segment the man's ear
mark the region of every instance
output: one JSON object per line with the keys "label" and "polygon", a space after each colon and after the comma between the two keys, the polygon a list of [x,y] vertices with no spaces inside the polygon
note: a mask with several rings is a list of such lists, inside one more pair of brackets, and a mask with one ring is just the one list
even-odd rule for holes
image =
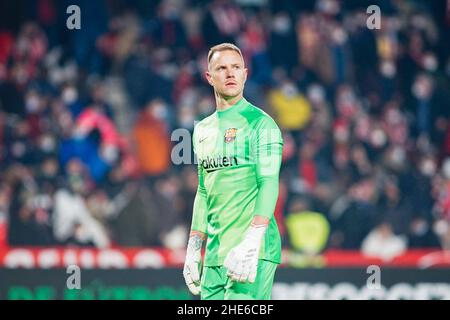
{"label": "man's ear", "polygon": [[213,86],[212,79],[212,75],[208,72],[210,71],[206,71],[205,73],[205,77],[210,85]]}

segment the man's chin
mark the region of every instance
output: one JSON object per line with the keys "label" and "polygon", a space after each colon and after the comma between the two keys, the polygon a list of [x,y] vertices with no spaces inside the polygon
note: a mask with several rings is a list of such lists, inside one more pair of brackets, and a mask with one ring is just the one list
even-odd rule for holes
{"label": "man's chin", "polygon": [[225,91],[221,93],[221,97],[222,96],[227,100],[229,100],[234,98],[240,95],[241,91],[237,90],[228,90],[230,91]]}

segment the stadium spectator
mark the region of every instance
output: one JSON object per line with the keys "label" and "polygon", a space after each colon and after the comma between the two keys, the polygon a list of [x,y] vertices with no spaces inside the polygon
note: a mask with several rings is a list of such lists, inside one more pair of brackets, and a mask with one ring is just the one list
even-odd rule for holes
{"label": "stadium spectator", "polygon": [[329,224],[325,216],[319,212],[311,211],[311,207],[306,198],[297,197],[292,199],[289,208],[289,213],[286,219],[286,224],[291,246],[295,253],[289,256],[289,263],[294,266],[320,266],[323,262],[321,259],[320,254],[327,244],[330,228]]}
{"label": "stadium spectator", "polygon": [[69,245],[94,246],[104,248],[110,246],[110,239],[106,231],[103,227],[92,215],[88,208],[84,198],[91,191],[92,185],[89,180],[86,170],[81,161],[77,159],[73,159],[68,162],[66,170],[68,175],[67,180],[67,186],[63,187],[56,191],[54,198],[53,229],[56,240],[61,243]]}
{"label": "stadium spectator", "polygon": [[153,100],[147,104],[145,109],[138,118],[133,130],[133,135],[136,142],[136,151],[137,157],[140,167],[144,174],[150,178],[161,176],[169,170],[170,166],[170,162],[171,144],[167,124],[164,120],[167,112],[167,106],[160,100]]}
{"label": "stadium spectator", "polygon": [[278,88],[272,90],[269,94],[269,101],[276,120],[282,130],[289,130],[292,132],[298,132],[306,126],[311,116],[311,107],[309,103],[299,91],[296,86],[292,81],[285,79],[280,84]]}
{"label": "stadium spectator", "polygon": [[402,254],[407,249],[407,243],[405,237],[400,236],[396,236],[393,232],[391,225],[388,223],[384,222],[379,225],[367,235],[367,237],[363,240],[361,249],[363,254],[370,257],[376,257],[386,261],[390,261],[397,256]]}

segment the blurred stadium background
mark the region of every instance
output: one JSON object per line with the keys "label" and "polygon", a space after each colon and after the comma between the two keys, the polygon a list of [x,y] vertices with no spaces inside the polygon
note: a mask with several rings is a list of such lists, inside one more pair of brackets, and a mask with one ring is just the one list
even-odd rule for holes
{"label": "blurred stadium background", "polygon": [[[179,142],[171,140],[171,132],[180,127],[192,133],[194,122],[215,111],[212,91],[203,78],[208,47],[227,40],[241,47],[250,72],[244,96],[273,116],[282,130],[285,142],[279,196],[275,214],[283,239],[283,263],[276,274],[273,299],[450,299],[450,1],[386,0],[379,1],[199,0],[84,0],[17,0],[0,2],[0,299],[192,299],[183,281],[181,272],[197,182],[195,164],[174,164],[171,160],[172,148]],[[66,7],[75,4],[81,9],[81,30],[68,30]],[[81,289],[67,289],[68,265],[79,265],[81,272]],[[381,8],[381,29],[369,30],[366,24],[370,4]],[[381,269],[378,287],[376,266]]]}

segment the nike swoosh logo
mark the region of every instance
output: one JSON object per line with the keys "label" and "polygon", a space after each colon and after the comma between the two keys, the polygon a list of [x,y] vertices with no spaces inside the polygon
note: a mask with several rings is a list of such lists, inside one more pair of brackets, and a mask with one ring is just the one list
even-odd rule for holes
{"label": "nike swoosh logo", "polygon": [[201,143],[209,137],[205,137],[205,138],[199,140],[199,143]]}

